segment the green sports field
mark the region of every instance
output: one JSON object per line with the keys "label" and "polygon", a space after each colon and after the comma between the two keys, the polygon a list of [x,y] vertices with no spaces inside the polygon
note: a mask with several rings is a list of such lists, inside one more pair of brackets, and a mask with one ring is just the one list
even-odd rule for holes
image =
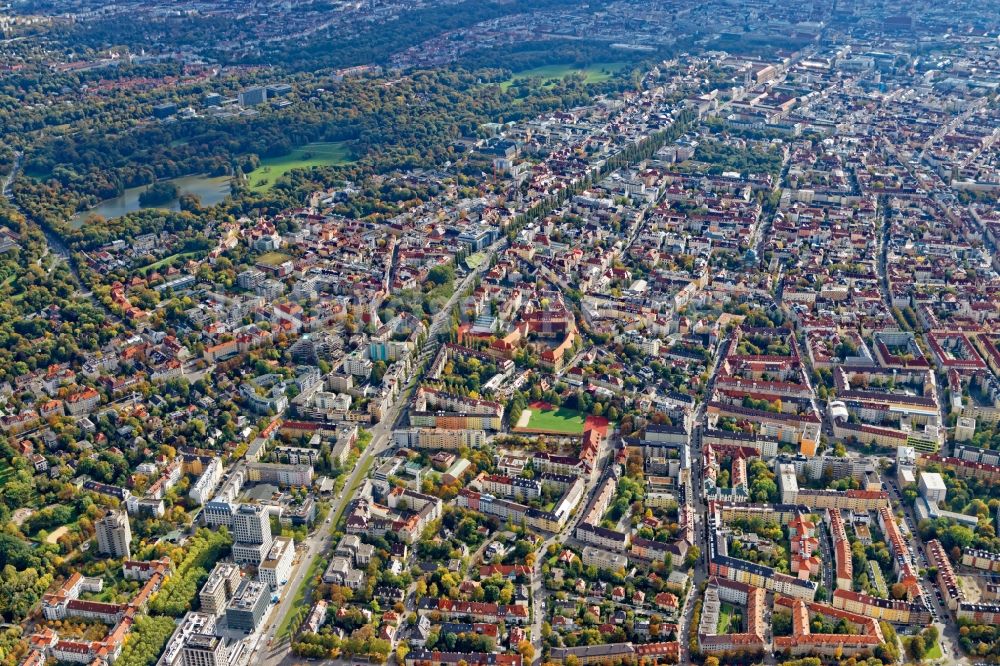
{"label": "green sports field", "polygon": [[481,265],[487,256],[485,252],[476,252],[466,258],[465,263],[470,269],[474,269]]}
{"label": "green sports field", "polygon": [[164,258],[149,265],[137,270],[143,274],[147,274],[152,271],[157,270],[169,265],[173,265],[181,262],[187,259],[191,259],[199,256],[202,252],[194,252],[178,253]]}
{"label": "green sports field", "polygon": [[530,430],[542,430],[575,435],[583,433],[584,419],[578,411],[562,408],[555,410],[550,409],[546,410],[529,407],[531,413],[526,427]]}

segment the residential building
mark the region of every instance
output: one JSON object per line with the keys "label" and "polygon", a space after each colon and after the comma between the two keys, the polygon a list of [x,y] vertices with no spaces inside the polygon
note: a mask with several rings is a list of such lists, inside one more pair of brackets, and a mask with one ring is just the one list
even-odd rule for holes
{"label": "residential building", "polygon": [[110,555],[114,558],[122,558],[129,559],[131,555],[130,545],[131,539],[131,531],[128,516],[124,511],[111,510],[95,524],[99,552]]}
{"label": "residential building", "polygon": [[621,553],[615,553],[588,545],[583,548],[582,555],[582,562],[584,566],[594,566],[599,569],[613,572],[626,569],[628,565],[628,557]]}

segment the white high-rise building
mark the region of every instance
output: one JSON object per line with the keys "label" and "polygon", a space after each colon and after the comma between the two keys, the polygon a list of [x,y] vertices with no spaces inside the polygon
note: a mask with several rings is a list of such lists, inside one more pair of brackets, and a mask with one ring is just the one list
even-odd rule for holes
{"label": "white high-rise building", "polygon": [[294,541],[290,538],[278,536],[274,538],[274,543],[266,559],[259,565],[258,574],[261,581],[267,583],[273,589],[277,589],[289,579],[295,550]]}
{"label": "white high-rise building", "polygon": [[778,466],[778,483],[781,494],[781,501],[785,504],[791,504],[795,503],[797,498],[799,489],[797,483],[796,469],[793,464],[785,463]]}
{"label": "white high-rise building", "polygon": [[940,473],[930,472],[921,472],[919,478],[919,494],[928,502],[941,503],[945,502],[947,495],[947,488]]}
{"label": "white high-rise building", "polygon": [[234,561],[240,564],[251,564],[258,566],[265,559],[271,548],[273,540],[270,525],[270,519],[266,508],[260,505],[243,504],[236,510],[233,521],[233,528],[234,544],[232,549]]}
{"label": "white high-rise building", "polygon": [[265,507],[261,505],[243,504],[238,508],[234,517],[234,540],[242,542],[256,544],[270,544],[272,539],[269,517]]}
{"label": "white high-rise building", "polygon": [[97,536],[99,552],[110,555],[115,558],[129,559],[131,555],[130,549],[131,531],[128,516],[124,511],[111,510],[95,524]]}
{"label": "white high-rise building", "polygon": [[206,467],[203,473],[195,482],[192,486],[189,492],[189,497],[200,505],[205,504],[211,497],[222,478],[223,472],[222,465],[219,458],[213,458]]}

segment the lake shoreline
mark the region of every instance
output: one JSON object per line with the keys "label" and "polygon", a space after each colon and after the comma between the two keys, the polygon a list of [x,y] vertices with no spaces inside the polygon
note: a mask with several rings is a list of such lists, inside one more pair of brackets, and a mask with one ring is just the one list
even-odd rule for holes
{"label": "lake shoreline", "polygon": [[101,201],[96,206],[77,213],[70,218],[70,225],[75,229],[80,229],[91,215],[100,215],[106,219],[114,219],[135,211],[145,209],[159,209],[175,211],[179,210],[179,197],[185,194],[196,195],[203,206],[211,206],[223,201],[230,193],[231,176],[212,176],[195,174],[157,181],[172,184],[177,188],[177,196],[167,202],[144,206],[139,203],[139,196],[147,189],[148,185],[128,188],[119,196]]}

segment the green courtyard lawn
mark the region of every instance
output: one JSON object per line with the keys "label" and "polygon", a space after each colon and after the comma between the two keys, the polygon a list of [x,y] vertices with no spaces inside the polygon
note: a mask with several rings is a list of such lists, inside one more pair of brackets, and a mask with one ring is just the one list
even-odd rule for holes
{"label": "green courtyard lawn", "polygon": [[743,630],[741,609],[729,603],[723,602],[720,606],[719,620],[717,630],[717,634],[730,634],[741,633]]}
{"label": "green courtyard lawn", "polygon": [[731,605],[727,603],[721,603],[720,608],[717,630],[717,633],[721,635],[727,634],[729,632],[731,617],[732,619],[733,609]]}
{"label": "green courtyard lawn", "polygon": [[247,174],[247,182],[251,190],[260,192],[268,190],[285,174],[295,169],[305,169],[324,166],[336,166],[346,164],[352,161],[352,155],[345,142],[314,142],[293,150],[287,154],[279,157],[261,159],[261,166]]}
{"label": "green courtyard lawn", "polygon": [[552,80],[560,80],[571,74],[582,74],[586,84],[602,83],[609,80],[619,71],[625,67],[625,63],[617,62],[608,62],[586,65],[575,65],[569,64],[549,65],[515,73],[511,78],[500,84],[501,90],[505,91],[517,82],[533,78],[540,78],[546,83]]}

